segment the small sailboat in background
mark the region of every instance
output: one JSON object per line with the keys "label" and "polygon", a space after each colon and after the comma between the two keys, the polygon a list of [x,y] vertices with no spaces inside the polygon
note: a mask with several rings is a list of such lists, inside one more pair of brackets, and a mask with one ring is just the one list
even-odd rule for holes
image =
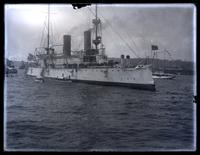
{"label": "small sailboat in background", "polygon": [[166,73],[162,72],[154,72],[153,74],[153,78],[156,79],[173,79],[177,76],[174,74]]}
{"label": "small sailboat in background", "polygon": [[[168,50],[164,49],[163,51],[158,51],[158,46],[156,45],[152,45],[153,58],[154,64],[152,61],[152,66],[153,64],[155,67],[155,63],[156,65],[155,60],[157,60],[157,68],[158,66],[157,70],[154,68],[152,68],[152,71],[153,79],[173,79],[177,76],[174,74],[166,73],[165,70],[165,55],[166,53],[171,56]],[[159,68],[160,64],[158,64],[158,53],[163,53],[164,55],[163,65],[162,69]]]}

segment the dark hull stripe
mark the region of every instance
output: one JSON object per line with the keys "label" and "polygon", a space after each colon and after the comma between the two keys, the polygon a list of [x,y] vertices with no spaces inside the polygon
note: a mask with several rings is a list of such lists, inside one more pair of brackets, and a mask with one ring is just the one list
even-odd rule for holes
{"label": "dark hull stripe", "polygon": [[111,86],[119,86],[128,87],[136,89],[148,90],[155,91],[155,85],[153,84],[141,84],[131,83],[127,83],[111,82],[107,82],[97,81],[81,80],[72,80],[72,82],[76,82],[85,83],[98,85]]}

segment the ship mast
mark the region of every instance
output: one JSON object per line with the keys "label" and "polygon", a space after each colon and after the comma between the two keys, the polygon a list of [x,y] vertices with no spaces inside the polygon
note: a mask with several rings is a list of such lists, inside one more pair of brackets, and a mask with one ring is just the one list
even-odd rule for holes
{"label": "ship mast", "polygon": [[[97,40],[97,27],[98,29],[97,24],[95,24],[95,31],[96,29],[95,36],[95,40]],[[97,22],[97,3],[95,7],[95,12],[96,16],[95,17]],[[95,44],[96,49],[97,51],[97,48],[98,44]]]}
{"label": "ship mast", "polygon": [[95,19],[93,19],[93,23],[95,28],[95,40],[94,38],[93,42],[95,45],[95,49],[98,50],[98,46],[101,42],[101,36],[98,35],[98,28],[101,21],[100,20],[99,18],[98,20],[97,11],[97,5],[96,3],[95,10]]}
{"label": "ship mast", "polygon": [[50,6],[48,4],[48,28],[47,41],[47,54],[49,54],[49,28],[50,14]]}

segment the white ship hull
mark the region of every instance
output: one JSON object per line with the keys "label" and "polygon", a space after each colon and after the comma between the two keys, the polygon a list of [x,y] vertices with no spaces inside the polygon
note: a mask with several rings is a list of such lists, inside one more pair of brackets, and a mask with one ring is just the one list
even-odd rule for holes
{"label": "white ship hull", "polygon": [[93,84],[108,85],[126,86],[139,89],[155,90],[155,88],[154,81],[152,77],[152,73],[149,66],[147,65],[145,66],[133,68],[81,68],[77,69],[55,68],[43,69],[39,67],[38,68],[34,67],[29,67],[27,71],[27,75],[33,76],[36,77],[40,77],[42,73],[43,75],[41,76],[45,79],[53,79],[70,81],[75,82],[84,82]]}

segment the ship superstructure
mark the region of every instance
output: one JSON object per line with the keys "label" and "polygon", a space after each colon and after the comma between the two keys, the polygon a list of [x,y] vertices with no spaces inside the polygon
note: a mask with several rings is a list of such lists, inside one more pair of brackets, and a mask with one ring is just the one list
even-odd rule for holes
{"label": "ship superstructure", "polygon": [[[27,75],[33,76],[39,79],[54,79],[70,81],[75,82],[82,82],[94,84],[109,85],[122,86],[126,86],[134,88],[151,90],[155,90],[155,86],[150,65],[139,65],[135,67],[130,66],[130,55],[121,55],[120,59],[120,63],[109,62],[106,53],[105,48],[102,42],[101,27],[101,21],[97,15],[97,4],[96,6],[95,13],[95,17],[92,21],[94,28],[86,30],[83,34],[84,36],[84,49],[79,51],[71,51],[71,35],[63,35],[63,53],[59,54],[55,51],[54,47],[49,45],[49,30],[48,28],[47,40],[47,47],[43,48],[37,48],[35,56],[36,57],[35,61],[38,64],[34,66],[29,66],[27,71]],[[49,28],[49,17],[48,19],[48,26]],[[49,8],[48,10],[48,17],[49,15]]]}

